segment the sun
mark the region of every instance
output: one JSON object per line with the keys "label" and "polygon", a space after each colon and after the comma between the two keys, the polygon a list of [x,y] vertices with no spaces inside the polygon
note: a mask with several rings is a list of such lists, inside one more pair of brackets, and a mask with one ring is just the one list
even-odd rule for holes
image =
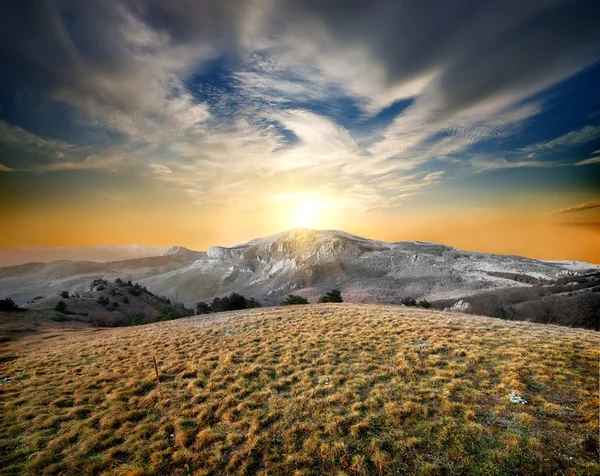
{"label": "sun", "polygon": [[294,227],[309,228],[313,227],[318,218],[319,212],[319,205],[315,201],[309,200],[304,200],[298,204],[292,215],[291,220]]}

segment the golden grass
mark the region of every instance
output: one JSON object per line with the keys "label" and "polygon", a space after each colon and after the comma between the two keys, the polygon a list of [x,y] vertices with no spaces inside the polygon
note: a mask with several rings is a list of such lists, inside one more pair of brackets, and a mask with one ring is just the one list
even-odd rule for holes
{"label": "golden grass", "polygon": [[[344,303],[250,310],[98,332],[64,333],[53,339],[12,343],[12,356],[3,355],[1,376],[10,375],[13,380],[0,386],[2,405],[0,445],[2,474],[248,474],[301,475],[324,474],[598,474],[598,332],[388,306]],[[511,403],[507,395],[514,390],[529,402],[525,405]],[[152,357],[156,356],[164,399],[160,398]]]}

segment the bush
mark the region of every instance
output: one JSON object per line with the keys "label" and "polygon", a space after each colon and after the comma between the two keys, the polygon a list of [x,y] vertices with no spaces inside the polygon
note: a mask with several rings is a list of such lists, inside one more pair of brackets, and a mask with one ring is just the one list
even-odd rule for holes
{"label": "bush", "polygon": [[70,296],[68,291],[63,291],[60,293],[60,297],[63,298],[68,299]]}
{"label": "bush", "polygon": [[50,319],[56,322],[68,322],[73,320],[72,318],[64,316],[60,316],[58,315],[53,317]]}
{"label": "bush", "polygon": [[108,298],[104,296],[100,296],[97,300],[97,303],[101,305],[105,306],[109,304],[109,300]]}
{"label": "bush", "polygon": [[9,298],[4,299],[0,300],[0,311],[9,312],[14,312],[22,310],[16,305],[16,304],[13,299]]}
{"label": "bush", "polygon": [[163,308],[157,316],[155,316],[155,322],[159,322],[168,321],[181,318],[185,316],[176,312],[173,308]]}
{"label": "bush", "polygon": [[300,296],[291,294],[290,293],[287,297],[281,304],[283,306],[291,305],[308,304],[308,301],[304,298]]}
{"label": "bush", "polygon": [[200,315],[201,314],[207,314],[212,312],[211,308],[210,304],[209,306],[206,302],[198,302],[196,306],[196,314]]}
{"label": "bush", "polygon": [[130,324],[131,326],[135,326],[143,324],[143,316],[139,313],[134,313],[131,318]]}
{"label": "bush", "polygon": [[417,306],[424,308],[431,308],[432,304],[426,300],[422,300],[418,302]]}
{"label": "bush", "polygon": [[136,288],[132,287],[131,287],[129,288],[128,289],[128,293],[134,296],[139,296],[141,293],[141,291]]}
{"label": "bush", "polygon": [[55,310],[63,313],[67,311],[67,305],[64,301],[60,301],[55,305],[54,310]]}
{"label": "bush", "polygon": [[127,296],[124,296],[122,300],[123,303],[128,304],[130,302]]}
{"label": "bush", "polygon": [[340,291],[336,289],[333,289],[325,294],[319,298],[318,302],[321,303],[333,303],[331,302],[339,303],[343,302],[343,299]]}
{"label": "bush", "polygon": [[415,300],[415,299],[408,297],[401,300],[401,304],[405,305],[406,306],[416,306],[417,304]]}

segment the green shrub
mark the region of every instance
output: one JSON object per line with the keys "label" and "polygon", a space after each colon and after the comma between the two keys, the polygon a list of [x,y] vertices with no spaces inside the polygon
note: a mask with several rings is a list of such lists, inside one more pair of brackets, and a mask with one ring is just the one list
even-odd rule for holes
{"label": "green shrub", "polygon": [[67,311],[67,305],[64,301],[60,301],[55,305],[54,310],[55,310],[63,313]]}
{"label": "green shrub", "polygon": [[424,308],[431,308],[432,304],[426,300],[422,300],[418,302],[417,306]]}
{"label": "green shrub", "polygon": [[73,320],[72,318],[64,316],[60,316],[58,315],[53,317],[50,319],[56,322],[68,322]]}
{"label": "green shrub", "polygon": [[97,303],[101,305],[105,306],[109,304],[109,300],[108,298],[104,296],[100,296],[97,300]]}
{"label": "green shrub", "polygon": [[308,301],[304,298],[300,296],[291,294],[290,293],[287,297],[281,304],[283,306],[291,305],[308,304]]}
{"label": "green shrub", "polygon": [[137,326],[143,324],[143,316],[139,313],[134,313],[131,318],[130,325],[133,326]]}
{"label": "green shrub", "polygon": [[401,300],[401,304],[402,304],[406,306],[416,306],[417,304],[414,298],[408,297]]}
{"label": "green shrub", "polygon": [[331,302],[339,303],[343,302],[343,299],[340,291],[336,289],[333,289],[325,294],[319,298],[318,302],[321,303],[333,303]]}
{"label": "green shrub", "polygon": [[63,291],[60,293],[60,297],[66,299],[70,298],[70,296],[68,291]]}

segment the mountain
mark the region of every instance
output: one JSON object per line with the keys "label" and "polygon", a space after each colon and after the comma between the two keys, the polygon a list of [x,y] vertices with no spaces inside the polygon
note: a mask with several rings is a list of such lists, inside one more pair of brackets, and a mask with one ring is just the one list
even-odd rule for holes
{"label": "mountain", "polygon": [[154,256],[160,256],[165,250],[161,248],[153,246],[131,245],[102,245],[94,247],[35,247],[13,248],[0,248],[0,266],[11,266],[33,262],[50,262],[62,260],[75,260],[101,262],[106,262],[139,258]]}
{"label": "mountain", "polygon": [[478,312],[489,314],[506,311],[501,306],[533,301],[573,298],[586,303],[580,312],[588,315],[588,306],[594,308],[600,287],[600,265],[571,261],[542,261],[516,256],[462,251],[446,245],[416,241],[388,243],[363,238],[339,231],[322,231],[295,229],[265,238],[260,238],[232,247],[213,246],[205,253],[174,247],[166,251],[164,256],[110,263],[63,262],[32,264],[0,269],[0,293],[21,301],[66,290],[73,292],[83,289],[92,277],[101,277],[111,280],[117,277],[137,281],[152,291],[188,305],[234,292],[257,298],[265,305],[279,304],[288,293],[299,294],[313,301],[331,288],[340,288],[346,301],[363,302],[396,302],[407,296],[431,301],[450,308],[459,300],[467,301],[470,307],[478,296],[484,296],[478,306],[493,306]]}

